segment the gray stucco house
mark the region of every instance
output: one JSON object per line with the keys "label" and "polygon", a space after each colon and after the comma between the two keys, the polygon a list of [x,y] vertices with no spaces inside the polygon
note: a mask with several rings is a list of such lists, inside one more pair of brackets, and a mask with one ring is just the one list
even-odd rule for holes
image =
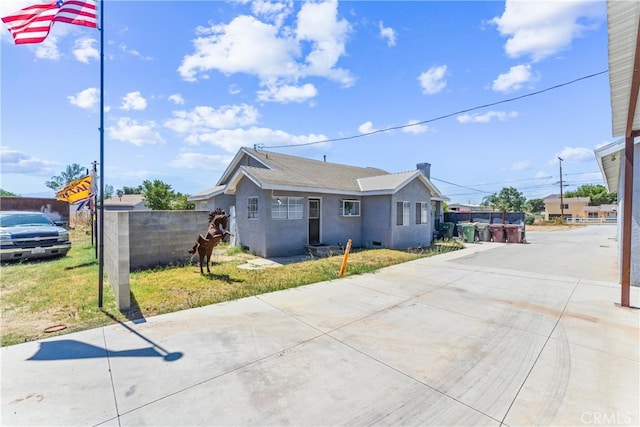
{"label": "gray stucco house", "polygon": [[389,173],[381,169],[356,167],[248,148],[241,148],[214,187],[193,195],[189,199],[194,202],[197,210],[213,210],[219,207],[230,213],[234,206],[238,244],[262,257],[286,256],[305,253],[309,246],[344,245],[351,238],[353,247],[381,247],[400,249],[429,245],[432,240],[436,221],[442,220],[444,197],[430,180],[430,164],[420,163],[415,170],[399,173]]}

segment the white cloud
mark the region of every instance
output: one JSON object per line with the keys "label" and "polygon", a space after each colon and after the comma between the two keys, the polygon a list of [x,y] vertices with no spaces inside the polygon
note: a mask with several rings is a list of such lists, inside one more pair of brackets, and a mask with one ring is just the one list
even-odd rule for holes
{"label": "white cloud", "polygon": [[280,27],[288,16],[292,14],[293,10],[293,1],[291,0],[280,2],[273,2],[261,0],[254,0],[251,4],[251,9],[254,14],[263,18],[266,20],[275,24],[275,26]]}
{"label": "white cloud", "polygon": [[130,92],[130,93],[126,94],[120,107],[120,109],[125,110],[143,110],[147,107],[147,102],[145,98],[141,95],[140,91]]}
{"label": "white cloud", "polygon": [[169,96],[168,99],[178,105],[184,105],[185,101],[182,95],[180,94],[173,94]]}
{"label": "white cloud", "polygon": [[191,135],[187,140],[188,143],[196,144],[205,142],[221,148],[230,153],[236,153],[242,146],[251,146],[257,142],[267,145],[291,145],[306,144],[325,140],[328,138],[321,134],[293,135],[283,131],[266,128],[261,128],[254,127],[246,129],[224,129],[211,132],[205,132],[198,134]]}
{"label": "white cloud", "polygon": [[[260,86],[265,87],[260,96],[270,93],[278,93],[280,87],[294,86],[306,87],[298,83],[300,79],[308,77],[324,77],[349,87],[355,80],[347,70],[336,67],[338,61],[345,53],[345,43],[351,28],[348,22],[337,18],[337,1],[329,0],[317,3],[303,3],[298,13],[295,27],[282,26],[283,17],[288,16],[293,3],[286,3],[285,8],[275,3],[261,2],[253,4],[254,12],[271,22],[264,22],[253,16],[241,15],[226,24],[217,24],[196,29],[200,36],[193,41],[194,53],[185,56],[178,69],[180,76],[187,81],[194,81],[208,77],[207,72],[214,70],[227,75],[242,73],[257,76]],[[284,97],[282,102],[288,102],[290,98]]]}
{"label": "white cloud", "polygon": [[508,119],[514,118],[518,116],[518,113],[514,111],[510,112],[496,111],[490,111],[483,114],[463,114],[457,117],[458,122],[463,123],[488,123],[494,119],[501,121],[505,121]]}
{"label": "white cloud", "polygon": [[441,66],[433,67],[426,71],[421,74],[418,78],[423,93],[429,95],[435,94],[442,91],[446,86],[447,83],[445,79],[447,68],[446,64]]}
{"label": "white cloud", "polygon": [[52,168],[51,167],[52,163],[13,149],[7,146],[0,146],[0,164],[3,174],[9,174],[14,173],[18,174],[41,175],[45,175],[51,172]]}
{"label": "white cloud", "polygon": [[173,111],[174,118],[165,121],[164,126],[174,131],[181,133],[189,133],[192,139],[198,140],[198,134],[202,133],[206,133],[212,130],[230,128],[241,126],[248,126],[256,123],[259,115],[257,110],[252,106],[245,104],[239,105],[223,106],[217,109],[207,106],[200,106],[196,107],[190,111]]}
{"label": "white cloud", "polygon": [[555,153],[553,158],[547,162],[550,165],[559,165],[559,157],[568,162],[583,162],[595,160],[594,150],[582,147],[565,147],[559,152]]}
{"label": "white cloud", "polygon": [[508,37],[505,47],[505,51],[509,57],[516,58],[527,54],[535,62],[569,48],[574,39],[580,37],[586,32],[595,28],[606,17],[605,8],[605,2],[597,2],[590,0],[552,1],[536,1],[506,0],[504,13],[499,17],[495,17],[489,22],[496,25],[501,35]]}
{"label": "white cloud", "polygon": [[50,33],[48,37],[42,42],[36,45],[35,54],[36,58],[43,59],[58,60],[62,56],[60,52],[57,47],[58,37]]}
{"label": "white cloud", "polygon": [[512,164],[509,169],[515,172],[519,172],[527,170],[530,168],[530,162],[526,161],[519,161],[517,162]]}
{"label": "white cloud", "polygon": [[353,80],[348,71],[338,68],[334,68],[341,56],[345,54],[345,47],[347,36],[351,30],[350,24],[345,19],[337,20],[338,0],[328,0],[320,3],[309,2],[303,3],[297,17],[296,37],[299,44],[309,42],[312,48],[305,58],[304,65],[301,70],[301,76],[322,76],[341,83],[345,86],[353,85]]}
{"label": "white cloud", "polygon": [[282,86],[270,87],[265,90],[261,90],[257,92],[258,100],[263,101],[273,101],[282,103],[295,102],[303,102],[317,95],[317,90],[314,85],[308,83],[301,86],[284,85]]}
{"label": "white cloud", "polygon": [[76,59],[81,62],[89,64],[91,58],[98,60],[100,58],[98,49],[93,46],[97,44],[97,40],[90,38],[79,38],[74,43],[74,47],[72,51]]}
{"label": "white cloud", "polygon": [[193,41],[195,52],[184,57],[178,71],[182,78],[188,81],[194,81],[204,73],[210,70],[217,70],[224,74],[245,73],[257,76],[264,79],[294,74],[298,68],[294,58],[298,52],[298,46],[293,39],[278,38],[278,29],[272,25],[266,24],[250,16],[243,15],[235,18],[227,25],[222,24],[200,29],[203,36],[199,37]]}
{"label": "white cloud", "polygon": [[140,122],[130,118],[125,117],[119,119],[116,126],[107,127],[108,134],[111,139],[127,142],[137,146],[148,145],[152,145],[165,144],[164,140],[156,130],[156,125],[154,121]]}
{"label": "white cloud", "polygon": [[524,64],[511,67],[507,73],[501,74],[493,81],[492,89],[497,92],[507,93],[521,89],[524,84],[539,82],[539,75],[532,74],[530,64],[525,65]]}
{"label": "white cloud", "polygon": [[75,95],[67,96],[70,103],[84,109],[90,109],[94,107],[99,101],[99,90],[96,88],[88,88],[81,91]]}
{"label": "white cloud", "polygon": [[211,155],[193,152],[186,152],[178,155],[169,165],[175,168],[194,169],[216,171],[223,171],[229,164],[232,160],[233,156]]}
{"label": "white cloud", "polygon": [[367,121],[359,126],[358,130],[361,134],[365,134],[377,131],[378,130],[373,127],[373,123],[371,121]]}
{"label": "white cloud", "polygon": [[407,123],[408,127],[403,127],[402,130],[403,132],[408,133],[417,134],[421,134],[428,131],[429,130],[428,126],[421,124],[417,124],[421,122],[418,120],[411,120]]}
{"label": "white cloud", "polygon": [[395,37],[396,37],[396,33],[394,29],[390,27],[384,27],[383,23],[381,20],[379,23],[380,37],[386,40],[389,47],[395,46],[396,42]]}
{"label": "white cloud", "polygon": [[122,42],[119,46],[119,47],[121,51],[130,55],[138,57],[144,60],[150,60],[154,59],[148,56],[144,56],[138,51],[134,49],[129,49],[128,46],[123,43]]}
{"label": "white cloud", "polygon": [[548,178],[551,176],[545,171],[538,171],[534,176],[534,178],[538,179],[543,178]]}

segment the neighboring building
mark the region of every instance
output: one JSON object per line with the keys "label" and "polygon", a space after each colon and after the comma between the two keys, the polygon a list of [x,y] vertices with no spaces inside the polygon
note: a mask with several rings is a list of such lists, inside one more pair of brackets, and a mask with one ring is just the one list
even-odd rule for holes
{"label": "neighboring building", "polygon": [[450,203],[448,206],[450,212],[491,212],[495,210],[490,206],[468,204]]}
{"label": "neighboring building", "polygon": [[[543,199],[545,207],[544,217],[546,221],[560,218],[564,213],[564,220],[571,221],[580,218],[587,218],[588,215],[584,208],[589,206],[590,201],[590,197],[564,197],[561,199],[559,195],[550,195]],[[564,205],[564,207],[561,206],[561,201]]]}
{"label": "neighboring building", "polygon": [[121,196],[113,196],[104,200],[104,209],[112,211],[146,211],[151,210],[144,205],[144,200],[142,195],[138,194],[126,194]]}
{"label": "neighboring building", "polygon": [[215,186],[189,197],[196,205],[196,210],[210,210],[221,208],[228,212],[234,207],[238,244],[262,257],[284,256],[304,253],[306,246],[345,245],[350,238],[354,247],[384,247],[398,249],[428,245],[432,242],[436,221],[442,221],[442,202],[448,199],[430,182],[430,165],[426,163],[419,164],[416,170],[392,174],[380,169],[355,167],[247,148],[241,148]]}
{"label": "neighboring building", "polygon": [[584,206],[584,212],[585,216],[582,218],[583,222],[612,222],[612,223],[617,221],[617,205],[613,204],[604,204],[599,206]]}

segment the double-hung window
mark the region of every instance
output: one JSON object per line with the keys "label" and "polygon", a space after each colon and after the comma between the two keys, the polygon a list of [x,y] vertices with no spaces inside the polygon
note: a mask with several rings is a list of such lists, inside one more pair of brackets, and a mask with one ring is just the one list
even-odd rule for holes
{"label": "double-hung window", "polygon": [[258,197],[253,196],[248,198],[248,204],[247,206],[248,210],[248,214],[247,218],[250,219],[257,219],[258,217]]}
{"label": "double-hung window", "polygon": [[416,205],[416,224],[427,224],[428,222],[428,204],[425,202],[417,202]]}
{"label": "double-hung window", "polygon": [[396,214],[397,218],[397,226],[403,226],[410,225],[410,202],[406,201],[398,201],[397,204],[397,210]]}

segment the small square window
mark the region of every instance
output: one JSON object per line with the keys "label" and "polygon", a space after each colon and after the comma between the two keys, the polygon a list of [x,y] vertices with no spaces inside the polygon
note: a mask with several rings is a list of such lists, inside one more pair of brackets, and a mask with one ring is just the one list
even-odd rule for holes
{"label": "small square window", "polygon": [[341,216],[360,216],[360,200],[342,200],[341,212]]}

